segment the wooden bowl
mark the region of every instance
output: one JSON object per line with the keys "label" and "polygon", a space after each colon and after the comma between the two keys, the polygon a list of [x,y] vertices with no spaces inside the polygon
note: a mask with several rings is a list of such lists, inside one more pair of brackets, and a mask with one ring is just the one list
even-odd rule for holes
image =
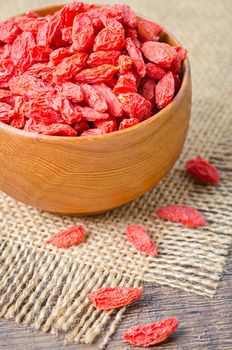
{"label": "wooden bowl", "polygon": [[[12,197],[29,205],[48,211],[65,214],[92,214],[106,211],[124,204],[140,196],[155,186],[169,171],[173,166],[181,153],[188,129],[191,107],[191,79],[189,62],[185,59],[182,72],[182,85],[177,95],[169,105],[151,118],[133,127],[112,133],[93,137],[63,137],[39,135],[16,129],[0,122],[0,141],[1,145],[0,162],[0,189]],[[41,15],[54,13],[59,7],[52,7],[36,11]],[[170,34],[164,33],[165,41],[172,45],[180,45]]]}

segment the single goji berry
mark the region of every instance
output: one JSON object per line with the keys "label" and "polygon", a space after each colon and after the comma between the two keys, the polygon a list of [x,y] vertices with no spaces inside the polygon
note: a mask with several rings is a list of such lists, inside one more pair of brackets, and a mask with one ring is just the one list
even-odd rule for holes
{"label": "single goji berry", "polygon": [[76,16],[73,23],[72,35],[72,39],[73,45],[72,43],[73,50],[81,52],[85,51],[91,48],[93,44],[94,40],[94,30],[91,19],[90,18],[87,14],[83,13]]}
{"label": "single goji berry", "polygon": [[102,129],[100,130],[104,133],[109,133],[115,131],[116,131],[116,126],[117,128],[116,121],[114,120],[109,120],[101,121],[101,120],[94,123],[94,124],[97,128]]}
{"label": "single goji berry", "polygon": [[120,51],[98,51],[90,54],[88,59],[87,64],[91,67],[96,67],[105,64],[111,64],[115,66],[117,66],[118,62],[118,59],[120,55]]}
{"label": "single goji berry", "polygon": [[137,124],[139,124],[139,122],[140,122],[138,118],[126,118],[122,120],[119,125],[119,130],[125,129]]}
{"label": "single goji berry", "polygon": [[120,55],[118,59],[119,72],[122,74],[126,74],[126,72],[132,68],[132,66],[133,62],[131,57],[126,55]]}
{"label": "single goji berry", "polygon": [[16,95],[25,96],[29,98],[38,98],[42,95],[45,95],[50,92],[50,88],[40,79],[37,78],[32,75],[25,73],[20,76],[16,76],[10,79],[9,84],[9,88],[12,93],[12,94]]}
{"label": "single goji berry", "polygon": [[88,121],[105,120],[109,118],[109,114],[107,113],[100,112],[95,110],[95,109],[88,107],[75,106],[74,109],[78,112],[76,113],[80,113],[82,121],[83,120]]}
{"label": "single goji berry", "polygon": [[0,122],[9,123],[10,123],[10,122],[14,116],[15,114],[14,109],[9,105],[5,103],[1,102],[0,103]]}
{"label": "single goji berry", "polygon": [[137,249],[140,251],[152,256],[156,256],[158,255],[156,247],[154,243],[150,238],[147,233],[141,226],[137,225],[128,225],[126,235],[127,240]]}
{"label": "single goji berry", "polygon": [[147,79],[143,82],[142,89],[142,95],[145,99],[150,101],[153,105],[155,98],[155,89],[156,85],[154,80],[149,78],[145,78]]}
{"label": "single goji berry", "polygon": [[0,23],[0,42],[8,43],[12,43],[21,32],[21,31],[17,25],[15,23],[13,19],[10,19]]}
{"label": "single goji berry", "polygon": [[133,63],[137,71],[141,77],[144,77],[146,73],[146,67],[141,53],[140,49],[136,47],[136,46],[131,38],[127,38],[125,41],[126,48],[129,54],[133,61]]}
{"label": "single goji berry", "polygon": [[138,35],[140,40],[145,42],[146,41],[156,41],[158,40],[158,36],[162,33],[163,29],[161,26],[152,21],[148,20],[144,18],[139,17],[137,20],[137,27]]}
{"label": "single goji berry", "polygon": [[135,26],[136,28],[137,20],[136,15],[134,11],[132,10],[130,6],[126,5],[119,5],[120,9],[122,10],[123,18],[124,23],[130,27],[134,28]]}
{"label": "single goji berry", "polygon": [[93,129],[84,130],[86,131],[82,132],[80,136],[83,137],[96,136],[104,134],[102,130],[97,128],[91,128]]}
{"label": "single goji berry", "polygon": [[156,105],[159,109],[163,108],[169,104],[172,100],[175,92],[175,82],[174,77],[172,72],[167,72],[169,73],[165,73],[165,74],[161,80],[157,83],[155,91],[155,99]]}
{"label": "single goji berry", "polygon": [[61,62],[62,63],[58,64],[54,72],[53,71],[54,80],[57,82],[62,82],[67,81],[73,78],[84,66],[87,60],[88,55],[85,53],[78,53],[68,57],[64,58]]}
{"label": "single goji berry", "polygon": [[98,84],[106,82],[112,79],[112,78],[117,71],[119,69],[113,65],[105,64],[98,67],[85,69],[80,72],[75,76],[75,80],[79,82],[86,83]]}
{"label": "single goji berry", "polygon": [[117,117],[121,116],[122,114],[122,108],[121,104],[118,99],[112,91],[108,86],[102,83],[103,84],[97,85],[93,85],[93,86],[98,93],[103,97],[107,104],[109,112],[112,116]]}
{"label": "single goji berry", "polygon": [[20,114],[19,115],[15,115],[11,121],[10,124],[10,126],[14,127],[18,129],[23,129],[26,121],[26,117],[25,119],[24,115]]}
{"label": "single goji berry", "polygon": [[76,134],[81,135],[84,131],[89,129],[89,126],[87,122],[85,121],[81,121],[77,123],[73,126],[73,129],[78,133]]}
{"label": "single goji berry", "polygon": [[141,296],[143,289],[141,288],[126,288],[114,287],[110,288],[110,287],[102,288],[92,292],[87,295],[87,297],[93,304],[96,308],[103,310],[109,310],[122,307],[126,305],[130,304],[135,301]]}
{"label": "single goji berry", "polygon": [[157,209],[156,213],[158,217],[171,221],[179,223],[189,227],[196,227],[205,225],[206,221],[204,217],[200,214],[198,210],[192,207],[184,205],[170,205],[168,206],[162,207],[158,209]]}
{"label": "single goji berry", "polygon": [[122,105],[123,110],[129,117],[133,118],[137,118],[141,121],[151,116],[151,105],[150,101],[147,100],[137,93],[123,93],[118,96],[119,99]]}
{"label": "single goji berry", "polygon": [[146,72],[149,77],[157,81],[161,79],[164,75],[165,74],[165,70],[160,67],[157,65],[153,63],[150,63],[146,64]]}
{"label": "single goji berry", "polygon": [[124,333],[123,338],[126,342],[128,342],[134,346],[145,347],[158,344],[162,342],[171,336],[175,332],[178,327],[178,322],[177,318],[172,318],[168,319],[165,319],[152,324],[149,324],[144,326],[140,325],[131,327]]}
{"label": "single goji berry", "polygon": [[125,36],[125,32],[122,25],[118,22],[116,21],[118,25],[109,25],[107,26],[99,32],[95,39],[94,47],[94,51],[105,51],[120,50],[123,48]]}
{"label": "single goji berry", "polygon": [[101,112],[105,112],[108,108],[107,104],[105,100],[96,90],[92,85],[86,84],[82,84],[81,87],[84,95],[84,99],[87,104],[91,107],[97,111]]}
{"label": "single goji berry", "polygon": [[79,85],[69,82],[64,82],[60,87],[59,91],[62,97],[64,97],[73,102],[76,103],[83,101],[84,98],[82,89]]}
{"label": "single goji berry", "polygon": [[23,33],[17,36],[12,45],[11,54],[11,58],[14,65],[19,72],[23,72],[27,70],[30,65],[31,65],[33,60],[32,59],[31,55],[29,54],[29,50],[35,46],[35,40],[33,34],[29,32],[23,32]]}
{"label": "single goji berry", "polygon": [[125,74],[120,76],[113,90],[114,94],[118,96],[119,94],[126,93],[130,93],[137,92],[136,80],[132,77],[129,75]]}
{"label": "single goji berry", "polygon": [[62,62],[64,58],[71,56],[72,54],[68,48],[62,48],[64,47],[60,48],[59,48],[53,51],[52,52],[50,55],[50,61],[53,66],[56,66]]}
{"label": "single goji berry", "polygon": [[52,236],[52,237],[47,240],[48,243],[52,243],[54,245],[59,248],[67,248],[71,246],[80,244],[84,240],[86,232],[83,226],[73,226],[71,227]]}
{"label": "single goji berry", "polygon": [[177,56],[176,51],[173,47],[168,44],[161,42],[148,41],[143,44],[141,50],[146,58],[150,61],[156,64],[161,67],[170,67],[173,61],[176,57]]}
{"label": "single goji berry", "polygon": [[188,173],[196,178],[196,179],[201,181],[205,183],[213,184],[217,184],[220,180],[220,174],[218,170],[210,163],[198,155],[197,157],[187,161],[186,164],[186,169]]}

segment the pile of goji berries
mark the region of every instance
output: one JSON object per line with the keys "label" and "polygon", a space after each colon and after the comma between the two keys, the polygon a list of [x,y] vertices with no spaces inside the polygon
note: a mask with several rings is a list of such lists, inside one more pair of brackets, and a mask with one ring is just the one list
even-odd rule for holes
{"label": "pile of goji berries", "polygon": [[71,136],[87,136],[103,134],[127,128],[149,118],[170,103],[180,86],[180,76],[181,64],[188,54],[184,48],[171,46],[158,40],[163,30],[157,23],[138,17],[128,5],[106,5],[98,7],[75,1],[62,8],[53,15],[42,17],[33,12],[0,23],[0,121],[19,129],[46,135]]}

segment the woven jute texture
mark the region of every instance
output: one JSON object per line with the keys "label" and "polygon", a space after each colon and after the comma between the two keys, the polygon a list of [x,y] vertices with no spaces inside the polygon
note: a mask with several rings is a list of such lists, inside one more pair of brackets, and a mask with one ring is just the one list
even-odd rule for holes
{"label": "woven jute texture", "polygon": [[[102,286],[133,286],[140,285],[144,282],[152,282],[178,288],[208,296],[214,296],[231,241],[232,169],[232,44],[230,38],[232,18],[232,0],[226,0],[195,0],[127,1],[138,13],[154,19],[163,24],[179,39],[188,50],[192,69],[193,83],[193,106],[190,131],[181,158],[168,176],[152,191],[132,203],[108,213],[93,217],[61,217],[42,212],[17,202],[3,194],[0,195],[1,221],[1,254],[0,315],[43,331],[55,334],[60,331],[65,331],[67,341],[90,343],[104,330],[101,348],[105,346],[120,320],[125,309],[114,312],[101,312],[93,308],[85,297],[87,293]],[[190,229],[156,219],[154,212],[157,207],[167,204],[187,204],[199,208],[209,222],[203,229]],[[190,179],[184,172],[184,160],[199,154],[213,162],[222,174],[222,180],[219,186],[203,186]],[[160,256],[155,258],[148,257],[137,252],[125,239],[125,228],[128,223],[137,223],[145,227],[157,243]],[[83,224],[87,229],[89,234],[85,244],[65,250],[59,250],[45,243],[48,236],[74,224]],[[45,0],[1,0],[1,17],[5,18],[27,10],[62,2]]]}

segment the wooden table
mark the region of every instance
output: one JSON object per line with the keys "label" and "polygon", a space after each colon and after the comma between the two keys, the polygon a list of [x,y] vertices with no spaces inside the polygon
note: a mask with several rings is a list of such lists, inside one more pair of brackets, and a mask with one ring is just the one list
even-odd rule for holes
{"label": "wooden table", "polygon": [[[173,289],[156,285],[146,285],[145,288],[142,302],[137,302],[129,307],[121,323],[106,350],[128,350],[133,349],[121,340],[123,332],[130,326],[137,323],[150,323],[160,318],[173,316],[178,317],[180,321],[180,325],[179,329],[173,337],[163,345],[155,348],[170,350],[219,350],[232,349],[232,293],[231,289],[232,281],[232,252],[231,252],[224,270],[223,278],[219,285],[216,297],[213,299],[188,293],[177,289]],[[98,349],[96,342],[90,346],[73,344],[65,345],[63,336],[55,337],[51,335],[40,333],[13,322],[0,319],[0,349],[3,350],[72,350],[89,350]]]}

